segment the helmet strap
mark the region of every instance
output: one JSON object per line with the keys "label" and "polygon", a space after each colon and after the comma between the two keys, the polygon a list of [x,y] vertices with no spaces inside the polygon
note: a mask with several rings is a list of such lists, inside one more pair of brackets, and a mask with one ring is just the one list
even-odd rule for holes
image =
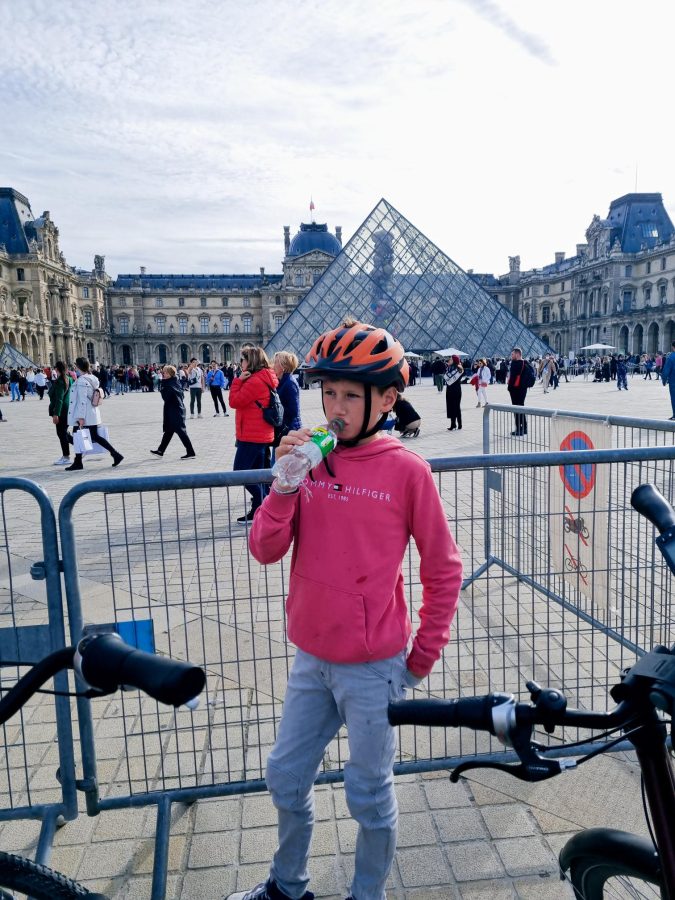
{"label": "helmet strap", "polygon": [[[381,429],[388,416],[387,411],[382,414],[375,425],[370,429],[367,428],[371,413],[372,407],[372,392],[375,388],[371,385],[365,384],[364,409],[364,416],[360,431],[354,439],[345,440],[341,439],[338,434],[338,442],[341,446],[348,447],[354,447],[361,441],[374,435]],[[325,415],[325,408],[322,390],[322,407]]]}

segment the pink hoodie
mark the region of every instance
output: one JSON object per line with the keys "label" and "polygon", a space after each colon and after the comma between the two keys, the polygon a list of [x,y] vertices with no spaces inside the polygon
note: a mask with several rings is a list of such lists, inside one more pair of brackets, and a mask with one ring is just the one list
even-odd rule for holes
{"label": "pink hoodie", "polygon": [[449,626],[456,610],[462,578],[461,557],[449,529],[429,464],[392,437],[385,435],[367,444],[353,448],[338,447],[328,460],[335,477],[331,477],[323,463],[313,473],[316,481],[306,480],[311,496],[303,490],[286,496],[271,491],[254,517],[249,539],[252,555],[264,565],[281,560],[294,540],[286,607],[289,639],[302,650],[334,663],[359,663],[391,657],[405,648],[412,631],[401,565],[411,535],[420,553],[420,573],[423,589],[420,623],[408,661],[408,667],[420,675],[429,673],[449,638]]}

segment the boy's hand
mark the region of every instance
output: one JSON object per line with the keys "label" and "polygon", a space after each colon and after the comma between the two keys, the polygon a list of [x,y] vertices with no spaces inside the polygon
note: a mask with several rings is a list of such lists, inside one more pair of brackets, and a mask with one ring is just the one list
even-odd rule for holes
{"label": "boy's hand", "polygon": [[312,432],[310,428],[301,428],[303,429],[289,431],[281,440],[279,445],[276,449],[275,454],[277,459],[282,457],[292,451],[295,446],[300,446],[307,442],[311,439]]}

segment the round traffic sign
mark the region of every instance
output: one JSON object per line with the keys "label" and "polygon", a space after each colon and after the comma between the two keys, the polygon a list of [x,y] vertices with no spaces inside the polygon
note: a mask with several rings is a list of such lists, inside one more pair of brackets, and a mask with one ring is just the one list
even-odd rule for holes
{"label": "round traffic sign", "polygon": [[[563,465],[558,469],[565,488],[575,499],[583,499],[592,491],[595,485],[596,473],[596,467],[593,463],[578,465]],[[567,435],[561,443],[560,450],[567,451],[590,450],[595,449],[590,437],[582,431],[574,431]]]}

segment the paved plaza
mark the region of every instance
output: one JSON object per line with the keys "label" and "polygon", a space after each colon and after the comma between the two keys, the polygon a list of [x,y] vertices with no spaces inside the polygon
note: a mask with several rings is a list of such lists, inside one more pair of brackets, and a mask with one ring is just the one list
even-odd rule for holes
{"label": "paved plaza", "polygon": [[[446,772],[399,776],[400,838],[388,893],[394,900],[480,900],[542,900],[572,896],[557,876],[556,853],[571,834],[586,826],[607,825],[644,832],[638,770],[629,756],[620,754],[594,760],[579,771],[533,786],[496,773],[476,770],[458,785],[451,784]],[[104,517],[90,505],[83,507],[91,521],[87,553],[81,556],[80,576],[90,621],[104,621],[141,592],[129,553],[114,558],[130,573],[110,572],[91,549],[125,546],[143,535],[147,609],[159,593],[167,599],[167,623],[157,642],[190,635],[203,620],[220,623],[199,639],[210,650],[217,641],[221,661],[237,654],[244,661],[238,671],[221,666],[218,696],[236,695],[240,712],[247,703],[241,696],[258,659],[253,633],[259,625],[269,646],[256,676],[256,689],[274,705],[281,702],[285,661],[281,611],[284,574],[249,568],[242,529],[228,524],[244,511],[244,499],[240,488],[217,505],[195,510],[194,519],[229,537],[227,552],[210,559],[179,544],[174,553],[156,550],[166,540],[161,522],[175,531],[184,509],[172,519],[159,500],[147,499],[148,506],[127,508],[111,500]],[[1,475],[26,477],[44,486],[56,508],[69,487],[85,479],[230,471],[234,453],[234,416],[214,418],[210,398],[203,398],[203,418],[187,419],[197,459],[182,461],[183,448],[176,438],[162,460],[149,455],[161,437],[162,402],[158,394],[136,394],[108,398],[102,408],[112,443],[126,458],[114,471],[107,456],[85,461],[84,472],[67,472],[51,463],[61,454],[45,401],[0,402],[7,424],[0,424]],[[215,900],[264,878],[275,843],[275,813],[267,793],[174,806],[167,897],[185,900]],[[51,865],[114,898],[149,898],[155,812],[153,807],[80,816],[57,832]],[[356,831],[347,809],[342,785],[318,787],[310,886],[319,899],[336,900],[347,897]],[[615,383],[597,384],[577,378],[544,395],[540,384],[528,392],[528,406],[665,420],[671,415],[668,391],[658,382],[629,377],[629,392],[618,392]],[[463,387],[463,430],[448,433],[444,397],[427,380],[405,393],[423,417],[422,434],[409,445],[426,458],[481,454],[483,411],[475,408],[475,391]],[[19,622],[35,622],[44,604],[44,585],[29,578],[30,563],[42,558],[38,522],[31,504],[13,492],[4,496],[4,517],[11,539],[12,597]],[[137,744],[133,755],[125,756],[119,696],[95,705],[100,737],[107,745],[98,752],[101,793],[158,787],[158,777],[148,774],[159,754]],[[55,758],[49,701],[44,698],[31,709],[33,751],[30,775],[34,798],[53,785]],[[210,781],[256,769],[251,757],[271,745],[272,736],[264,721],[255,743],[230,744],[226,763],[210,745],[208,771]],[[0,848],[33,854],[38,830],[36,823],[16,821],[0,828]],[[303,420],[309,424],[322,422],[319,390],[301,392]],[[449,671],[442,684],[488,690],[475,665],[469,682]],[[242,592],[258,599],[264,592],[272,604],[250,606],[247,616],[236,608]],[[219,714],[210,707],[194,719],[202,734]],[[505,386],[492,385],[487,393],[492,404],[509,402]],[[5,558],[0,561],[0,598],[9,596]],[[179,732],[172,761],[189,755]],[[166,768],[161,775],[173,787],[173,771]],[[513,452],[528,448],[514,438]],[[179,557],[191,558],[189,573]],[[186,609],[184,594],[193,602]]]}

